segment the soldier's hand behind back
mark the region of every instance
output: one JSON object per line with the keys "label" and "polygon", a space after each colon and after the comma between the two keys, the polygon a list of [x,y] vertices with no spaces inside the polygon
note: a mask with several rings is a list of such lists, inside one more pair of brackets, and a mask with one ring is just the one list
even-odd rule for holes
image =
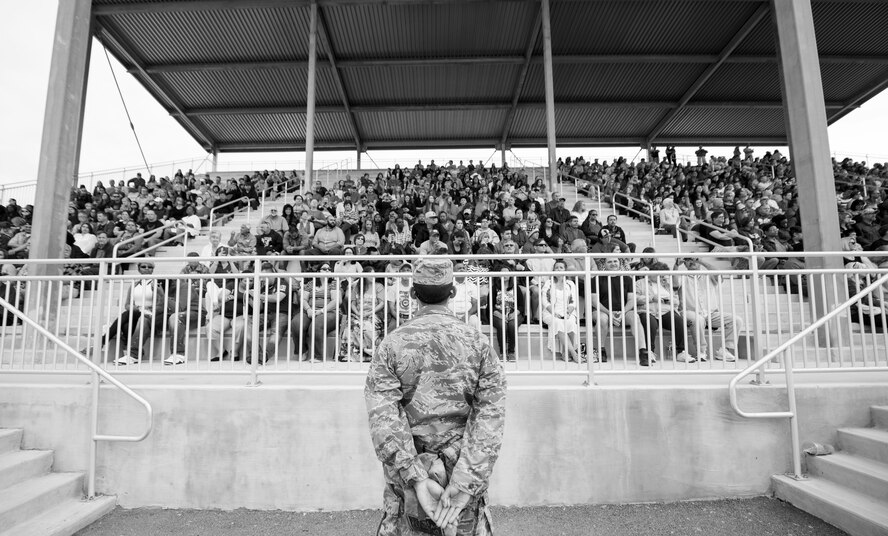
{"label": "soldier's hand behind back", "polygon": [[414,486],[418,502],[427,515],[439,526],[443,526],[435,516],[441,498],[444,493],[444,489],[436,482],[430,478],[417,482]]}
{"label": "soldier's hand behind back", "polygon": [[436,521],[440,528],[450,524],[456,525],[458,521],[459,516],[462,511],[468,504],[472,496],[461,491],[451,484],[444,493],[444,499],[440,502],[445,503],[448,498],[451,505],[443,512],[442,519]]}

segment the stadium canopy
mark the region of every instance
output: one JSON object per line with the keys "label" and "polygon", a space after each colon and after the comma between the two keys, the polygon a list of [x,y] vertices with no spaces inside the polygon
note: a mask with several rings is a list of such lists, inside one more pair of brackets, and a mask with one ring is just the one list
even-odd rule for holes
{"label": "stadium canopy", "polygon": [[[458,0],[406,1],[317,0],[317,53],[314,149],[358,150],[451,147],[546,147],[547,127],[541,6],[540,0]],[[787,144],[774,21],[770,2],[743,0],[550,0],[555,135],[558,146],[617,146],[655,144]],[[180,1],[92,0],[93,34],[208,152],[305,150],[309,69],[310,0],[202,0]],[[814,0],[813,11],[827,119],[833,123],[888,86],[888,0]]]}
{"label": "stadium canopy", "polygon": [[[314,149],[377,149],[492,147],[547,146],[550,183],[557,174],[556,146],[585,146],[675,144],[789,144],[795,176],[806,183],[798,192],[805,245],[812,251],[841,250],[827,127],[888,86],[888,0],[449,0],[64,0],[59,3],[48,89],[36,197],[47,201],[36,208],[30,253],[33,258],[61,258],[69,190],[77,173],[92,36],[97,37],[207,151],[217,152],[305,150],[305,177],[312,177]],[[839,267],[840,258],[811,257],[809,267]]]}

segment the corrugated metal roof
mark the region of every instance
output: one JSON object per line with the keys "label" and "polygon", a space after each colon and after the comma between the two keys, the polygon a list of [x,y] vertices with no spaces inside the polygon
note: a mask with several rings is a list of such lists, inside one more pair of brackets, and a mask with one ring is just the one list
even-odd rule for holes
{"label": "corrugated metal roof", "polygon": [[[319,0],[319,7],[339,69],[346,100],[352,107],[360,144],[369,148],[445,144],[491,145],[501,139],[539,6],[537,0],[422,1]],[[264,0],[254,5],[234,2],[225,10],[219,1],[92,0],[98,11],[99,38],[195,137],[222,148],[277,149],[304,145],[308,34],[310,8],[307,0]],[[763,3],[737,0],[551,0],[557,137],[562,140],[638,143],[646,139]],[[773,28],[769,15],[741,42],[732,55],[763,56],[744,63],[730,61],[721,65],[663,130],[658,138],[737,140],[784,136]],[[820,55],[842,56],[822,62],[821,73],[831,116],[846,105],[863,102],[888,81],[888,2],[814,1],[815,25]],[[321,40],[317,86],[317,141],[331,145],[354,146],[356,134]],[[542,40],[538,39],[506,141],[524,144],[546,144]],[[714,107],[710,104],[727,101],[759,104],[755,106]]]}
{"label": "corrugated metal roof", "polygon": [[[301,67],[290,70],[265,70],[261,71],[233,70],[210,72],[177,72],[163,73],[157,76],[175,89],[177,93],[186,108],[222,108],[248,106],[304,106],[307,100],[304,88],[307,87],[307,69]],[[332,105],[341,104],[332,76],[332,71],[328,69],[317,70],[316,101],[317,105]]]}
{"label": "corrugated metal roof", "polygon": [[[694,64],[652,64],[646,63],[622,64],[568,64],[556,65],[553,71],[553,83],[556,101],[569,101],[653,100],[660,101],[667,100],[678,101],[687,89],[705,69],[706,65]],[[523,101],[543,101],[545,97],[543,66],[540,62],[531,66],[527,82],[521,97]]]}
{"label": "corrugated metal roof", "polygon": [[526,39],[523,32],[532,22],[536,12],[530,2],[492,2],[475,4],[419,2],[413,5],[402,5],[379,2],[362,5],[329,6],[325,8],[331,38],[336,44],[337,53],[345,58],[356,57],[390,58],[408,55],[412,57],[469,56],[485,55],[498,56],[523,53]]}
{"label": "corrugated metal roof", "polygon": [[414,104],[427,103],[507,102],[511,99],[514,81],[520,66],[512,65],[467,65],[413,66],[396,65],[344,69],[343,79],[354,104],[367,104],[410,103],[412,98]]}

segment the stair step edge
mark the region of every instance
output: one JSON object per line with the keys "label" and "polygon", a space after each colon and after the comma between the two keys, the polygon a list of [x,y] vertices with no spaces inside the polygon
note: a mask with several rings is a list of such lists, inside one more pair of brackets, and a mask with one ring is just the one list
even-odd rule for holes
{"label": "stair step edge", "polygon": [[117,501],[115,496],[100,496],[91,501],[73,499],[63,502],[51,509],[46,511],[40,516],[17,525],[4,532],[0,532],[0,536],[70,536],[85,528],[112,511],[116,507]]}

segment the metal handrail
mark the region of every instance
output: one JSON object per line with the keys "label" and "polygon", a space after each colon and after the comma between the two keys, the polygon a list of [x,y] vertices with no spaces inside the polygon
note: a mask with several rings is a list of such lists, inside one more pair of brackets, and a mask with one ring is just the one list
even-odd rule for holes
{"label": "metal handrail", "polygon": [[[179,221],[172,221],[174,222],[169,222],[158,228],[141,233],[130,238],[119,242],[115,244],[112,250],[112,258],[117,258],[117,254],[119,247],[125,244],[134,242],[138,239],[142,239],[147,236],[152,235],[177,225]],[[157,245],[151,247],[150,249],[154,249]],[[140,251],[146,251],[145,249]],[[167,239],[168,242],[170,239]]]}
{"label": "metal handrail", "polygon": [[591,181],[584,179],[579,178],[569,174],[565,174],[565,176],[574,180],[575,185],[577,185],[577,181],[587,182],[590,188],[595,190],[599,216],[601,216],[602,212],[602,196],[600,187]]}
{"label": "metal handrail", "polygon": [[[267,193],[275,188],[275,186],[268,186],[262,190],[260,210],[260,218],[264,220],[265,214],[265,204]],[[276,186],[287,185],[294,182],[299,180],[299,177],[293,177]],[[290,190],[289,186],[285,186],[284,190],[284,194],[289,193],[296,190]]]}
{"label": "metal handrail", "polygon": [[[726,233],[730,232],[729,230],[721,227],[719,227],[705,221],[700,221],[695,224],[698,225],[702,225],[708,228]],[[687,215],[681,215],[680,220],[688,223],[688,230],[681,229],[680,224],[678,228],[682,233],[683,231],[688,237],[692,236],[690,232],[690,225],[692,221]],[[738,234],[740,239],[748,243],[749,252],[754,252],[754,242],[748,237],[739,233]],[[713,246],[717,247],[722,245],[697,235],[696,238],[701,241]]]}
{"label": "metal handrail", "polygon": [[[92,387],[93,392],[91,412],[92,432],[88,478],[88,497],[92,499],[95,495],[96,449],[96,441],[141,442],[153,431],[153,408],[149,402],[103,369],[92,362],[79,352],[42,326],[30,318],[3,298],[0,298],[0,306],[74,357],[92,371],[93,375]],[[138,436],[106,435],[97,433],[98,423],[98,403],[99,385],[98,376],[118,388],[145,408],[147,421],[145,431]]]}
{"label": "metal handrail", "polygon": [[844,302],[829,313],[807,327],[739,373],[729,383],[729,397],[731,405],[735,412],[742,417],[763,419],[768,418],[789,418],[791,430],[793,469],[795,478],[801,478],[801,457],[793,372],[793,364],[792,360],[783,364],[786,378],[787,394],[789,401],[789,411],[775,412],[747,412],[740,409],[737,398],[737,385],[744,378],[757,371],[764,365],[825,324],[845,311],[888,281],[887,273]]}
{"label": "metal handrail", "polygon": [[248,215],[250,210],[250,198],[246,196],[242,196],[238,198],[230,200],[222,205],[220,205],[211,209],[209,215],[209,231],[213,231],[213,226],[215,222],[214,213],[217,210],[228,206],[241,201],[246,201],[247,203],[246,208]]}
{"label": "metal handrail", "polygon": [[[626,194],[618,193],[614,193],[611,198],[612,207],[614,215],[616,215],[616,207],[619,206],[631,212],[650,219],[651,237],[650,245],[653,246],[655,242],[655,237],[656,233],[655,228],[653,207],[651,203],[642,199],[634,198]],[[631,201],[643,204],[648,206],[649,213],[645,214],[627,205],[616,202],[616,195],[620,195]]]}

